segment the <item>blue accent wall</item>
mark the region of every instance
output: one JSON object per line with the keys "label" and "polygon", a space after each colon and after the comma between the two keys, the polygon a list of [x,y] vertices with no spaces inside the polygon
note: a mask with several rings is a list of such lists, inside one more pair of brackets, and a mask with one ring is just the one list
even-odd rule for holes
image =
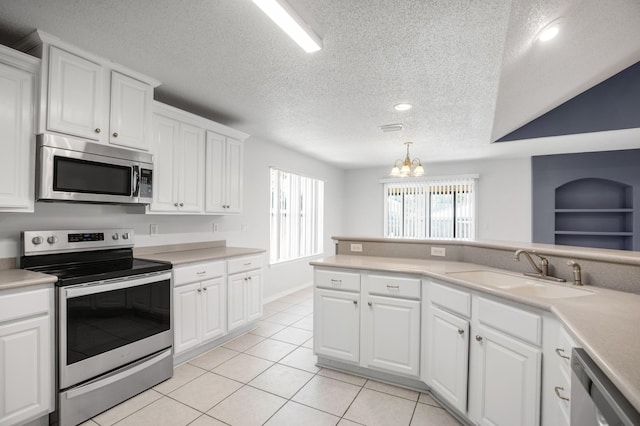
{"label": "blue accent wall", "polygon": [[[632,128],[640,128],[640,61],[601,83],[584,92],[518,129],[495,141],[502,142],[543,137],[585,133]],[[526,103],[526,98],[521,100]]]}

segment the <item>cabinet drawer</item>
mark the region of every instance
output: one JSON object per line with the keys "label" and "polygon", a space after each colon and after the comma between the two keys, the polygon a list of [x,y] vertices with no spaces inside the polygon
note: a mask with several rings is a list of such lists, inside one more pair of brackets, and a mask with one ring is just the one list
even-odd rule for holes
{"label": "cabinet drawer", "polygon": [[217,262],[200,263],[186,266],[175,267],[173,271],[174,277],[174,286],[178,286],[194,282],[197,282],[222,276],[225,274],[225,264],[222,260]]}
{"label": "cabinet drawer", "polygon": [[241,272],[262,268],[263,262],[263,255],[257,255],[255,256],[250,256],[235,258],[227,260],[227,272],[229,275]]}
{"label": "cabinet drawer", "polygon": [[15,289],[0,293],[0,322],[7,321],[28,316],[40,314],[47,314],[50,309],[50,298],[53,297],[53,289],[23,290],[15,290]]}
{"label": "cabinet drawer", "polygon": [[511,306],[479,297],[478,300],[478,318],[481,323],[488,325],[495,329],[499,330],[526,341],[539,345],[541,344],[541,340],[542,320],[540,316]]}
{"label": "cabinet drawer", "polygon": [[368,289],[368,293],[405,298],[420,299],[420,279],[412,278],[398,277],[383,275],[370,275],[366,274],[364,278]]}
{"label": "cabinet drawer", "polygon": [[316,270],[314,279],[316,287],[323,288],[327,288],[352,291],[360,291],[360,273],[335,271],[331,270]]}
{"label": "cabinet drawer", "polygon": [[471,296],[469,293],[462,291],[443,285],[437,283],[431,282],[427,291],[429,296],[431,303],[438,305],[452,312],[468,317],[471,315]]}

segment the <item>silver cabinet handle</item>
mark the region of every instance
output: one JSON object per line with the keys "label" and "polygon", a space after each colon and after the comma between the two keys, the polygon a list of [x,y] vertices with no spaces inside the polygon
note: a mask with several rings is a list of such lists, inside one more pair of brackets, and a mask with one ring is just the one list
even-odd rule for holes
{"label": "silver cabinet handle", "polygon": [[174,206],[177,207],[178,207],[178,203],[174,203]]}
{"label": "silver cabinet handle", "polygon": [[118,133],[116,132],[114,132],[113,135],[114,138],[117,138],[118,137]]}
{"label": "silver cabinet handle", "polygon": [[204,291],[206,292],[208,288],[206,287],[204,287],[203,290]]}
{"label": "silver cabinet handle", "polygon": [[331,279],[331,283],[334,285],[340,285],[342,282],[342,280],[335,279]]}
{"label": "silver cabinet handle", "polygon": [[183,203],[179,203],[179,206],[182,207],[185,205]]}
{"label": "silver cabinet handle", "polygon": [[464,330],[460,328],[458,330],[458,334],[462,335],[463,333],[464,335]]}
{"label": "silver cabinet handle", "polygon": [[243,266],[250,266],[251,264],[251,262],[247,262],[249,263],[244,263]]}
{"label": "silver cabinet handle", "polygon": [[388,284],[385,286],[389,289],[399,289],[399,286],[397,285],[392,285]]}
{"label": "silver cabinet handle", "polygon": [[564,388],[559,386],[556,386],[554,389],[556,394],[561,400],[570,401],[570,399],[561,395],[560,392],[560,391],[564,391]]}
{"label": "silver cabinet handle", "polygon": [[564,359],[570,360],[572,358],[569,356],[564,355],[564,349],[560,348],[556,348],[555,351],[557,355]]}
{"label": "silver cabinet handle", "polygon": [[353,300],[353,304],[356,305],[358,304],[357,300]]}
{"label": "silver cabinet handle", "polygon": [[475,338],[475,340],[479,342],[483,340],[483,337],[479,335],[476,335]]}
{"label": "silver cabinet handle", "polygon": [[197,292],[200,293],[202,292],[202,289],[198,288],[200,289],[197,289]]}
{"label": "silver cabinet handle", "polygon": [[100,133],[101,131],[101,129],[100,128],[96,128],[95,131],[95,133]]}
{"label": "silver cabinet handle", "polygon": [[199,271],[201,272],[196,272],[196,274],[200,276],[201,275],[207,274],[206,273],[206,271]]}
{"label": "silver cabinet handle", "polygon": [[372,302],[368,302],[368,306],[371,307],[372,307]]}

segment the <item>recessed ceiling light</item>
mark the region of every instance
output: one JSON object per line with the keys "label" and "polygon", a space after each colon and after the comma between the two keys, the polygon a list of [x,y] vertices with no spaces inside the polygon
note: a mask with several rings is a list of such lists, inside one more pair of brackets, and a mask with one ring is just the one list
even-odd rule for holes
{"label": "recessed ceiling light", "polygon": [[546,42],[554,38],[559,34],[561,22],[561,18],[558,18],[550,23],[546,26],[538,33],[537,40],[542,42]]}
{"label": "recessed ceiling light", "polygon": [[393,106],[396,111],[406,111],[411,109],[412,107],[412,105],[407,103],[399,103]]}

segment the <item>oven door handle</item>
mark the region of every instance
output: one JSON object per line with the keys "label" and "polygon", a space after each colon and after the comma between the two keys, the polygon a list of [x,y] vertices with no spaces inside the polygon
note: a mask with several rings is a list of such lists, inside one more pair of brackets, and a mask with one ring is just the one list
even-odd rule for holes
{"label": "oven door handle", "polygon": [[117,371],[106,377],[99,378],[94,381],[70,390],[66,392],[69,399],[85,394],[123,379],[145,369],[163,359],[172,355],[171,348],[170,348],[163,352],[164,353],[154,355],[150,358],[142,360],[136,365],[128,366],[123,371]]}
{"label": "oven door handle", "polygon": [[129,278],[120,278],[112,280],[91,282],[92,283],[85,283],[75,286],[63,287],[65,294],[65,298],[69,299],[90,294],[94,294],[142,285],[171,279],[171,272],[166,272],[162,273],[155,273],[142,275],[133,279]]}

